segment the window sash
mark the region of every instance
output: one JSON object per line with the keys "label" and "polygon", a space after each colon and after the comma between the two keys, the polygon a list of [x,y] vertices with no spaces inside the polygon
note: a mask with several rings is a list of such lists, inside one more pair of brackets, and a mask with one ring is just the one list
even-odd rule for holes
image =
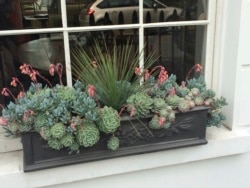
{"label": "window sash", "polygon": [[[143,23],[143,1],[141,0],[139,2],[139,24],[129,24],[106,26],[70,27],[67,26],[66,0],[61,0],[62,28],[48,28],[34,29],[14,30],[10,30],[0,31],[0,36],[11,35],[34,34],[41,33],[39,34],[46,33],[63,33],[64,42],[65,60],[66,71],[67,79],[67,83],[70,87],[72,84],[71,63],[70,56],[69,37],[69,33],[80,32],[93,31],[108,30],[113,29],[111,30],[126,29],[138,29],[140,34],[139,37],[139,49],[142,50],[144,46],[144,29],[148,28],[159,27],[185,26],[189,26],[191,25],[198,26],[202,25],[207,27],[207,31],[205,39],[205,48],[204,46],[205,54],[205,77],[208,87],[212,86],[212,72],[214,64],[214,44],[215,32],[216,10],[217,0],[208,0],[208,15],[206,20],[183,21],[173,22],[148,23]],[[143,53],[140,62],[140,66],[143,67]]]}

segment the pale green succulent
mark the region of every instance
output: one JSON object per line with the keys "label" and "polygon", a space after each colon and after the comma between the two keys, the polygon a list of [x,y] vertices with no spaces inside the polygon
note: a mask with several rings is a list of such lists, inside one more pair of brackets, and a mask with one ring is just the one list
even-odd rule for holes
{"label": "pale green succulent", "polygon": [[99,118],[97,122],[98,127],[100,131],[109,134],[107,133],[111,133],[115,132],[120,125],[120,118],[117,111],[110,107],[105,106],[99,110]]}
{"label": "pale green succulent", "polygon": [[108,140],[107,144],[107,148],[111,150],[115,150],[119,148],[119,138],[114,136],[113,136]]}
{"label": "pale green succulent", "polygon": [[181,100],[178,105],[178,110],[182,112],[187,112],[190,108],[189,102],[186,100]]}
{"label": "pale green succulent", "polygon": [[73,145],[75,141],[74,140],[74,136],[71,134],[69,133],[65,135],[61,140],[62,145],[65,147],[71,147]]}
{"label": "pale green succulent", "polygon": [[179,103],[181,99],[180,97],[176,95],[174,95],[166,97],[166,103],[174,109],[177,108]]}
{"label": "pale green succulent", "polygon": [[63,145],[62,145],[60,140],[56,139],[49,139],[48,142],[49,147],[56,150],[59,150],[63,148]]}
{"label": "pale green succulent", "polygon": [[133,110],[135,110],[135,113],[133,115],[140,117],[141,117],[145,116],[149,114],[152,108],[153,104],[153,99],[146,93],[142,92],[138,92],[138,93],[131,95],[127,100],[128,107],[127,109],[130,113]]}
{"label": "pale green succulent", "polygon": [[80,146],[88,147],[92,147],[93,146],[98,142],[100,138],[100,134],[98,129],[96,127],[94,123],[90,122],[85,122],[83,125],[83,126],[77,133],[76,137],[78,142]]}
{"label": "pale green succulent", "polygon": [[64,124],[59,122],[60,123],[57,123],[51,127],[51,136],[56,139],[61,139],[66,133],[66,128]]}

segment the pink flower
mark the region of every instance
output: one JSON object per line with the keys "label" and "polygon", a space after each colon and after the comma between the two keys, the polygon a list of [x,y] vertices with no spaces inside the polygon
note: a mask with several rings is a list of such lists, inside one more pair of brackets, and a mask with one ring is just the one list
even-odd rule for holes
{"label": "pink flower", "polygon": [[202,66],[200,64],[196,64],[195,67],[196,67],[195,70],[196,72],[200,72],[202,70]]}
{"label": "pink flower", "polygon": [[70,126],[72,129],[72,130],[76,131],[76,125],[72,122],[70,125]]}
{"label": "pink flower", "polygon": [[2,95],[7,96],[9,96],[9,93],[7,88],[3,88],[2,93]]}
{"label": "pink flower", "polygon": [[12,77],[12,80],[10,84],[11,86],[16,87],[17,86],[18,78],[14,77]]}
{"label": "pink flower", "polygon": [[149,71],[147,70],[145,70],[144,76],[144,80],[147,81],[149,79],[150,75]]}
{"label": "pink flower", "polygon": [[162,84],[168,79],[168,74],[166,70],[165,72],[165,68],[162,68],[158,77],[158,81],[161,85]]}
{"label": "pink flower", "polygon": [[24,97],[25,96],[25,92],[21,91],[20,91],[17,97],[19,99]]}
{"label": "pink flower", "polygon": [[30,65],[24,64],[21,66],[20,67],[21,73],[29,75],[31,71],[31,69]]}
{"label": "pink flower", "polygon": [[35,76],[39,73],[36,71],[31,71],[33,72],[29,74],[30,77],[32,81],[37,82],[37,77]]}
{"label": "pink flower", "polygon": [[161,126],[163,126],[165,121],[165,118],[161,117],[158,119],[158,124]]}
{"label": "pink flower", "polygon": [[130,117],[134,116],[136,112],[136,110],[134,106],[132,106],[130,114]]}
{"label": "pink flower", "polygon": [[7,125],[7,121],[4,117],[0,117],[0,125],[5,126]]}
{"label": "pink flower", "polygon": [[91,97],[95,97],[96,94],[95,87],[94,85],[90,85],[89,84],[88,89],[87,91],[89,96]]}
{"label": "pink flower", "polygon": [[169,91],[169,95],[172,96],[174,96],[176,92],[175,89],[176,88],[171,88]]}
{"label": "pink flower", "polygon": [[141,74],[140,68],[138,67],[135,68],[135,73],[137,76]]}
{"label": "pink flower", "polygon": [[97,68],[97,64],[96,61],[92,61],[92,64],[94,68]]}
{"label": "pink flower", "polygon": [[27,122],[30,116],[34,115],[34,111],[30,110],[28,110],[24,112],[23,117],[22,117],[24,122]]}
{"label": "pink flower", "polygon": [[183,89],[186,85],[186,82],[184,81],[181,82],[181,86]]}
{"label": "pink flower", "polygon": [[49,71],[50,75],[53,76],[54,76],[55,70],[55,65],[54,64],[50,64]]}

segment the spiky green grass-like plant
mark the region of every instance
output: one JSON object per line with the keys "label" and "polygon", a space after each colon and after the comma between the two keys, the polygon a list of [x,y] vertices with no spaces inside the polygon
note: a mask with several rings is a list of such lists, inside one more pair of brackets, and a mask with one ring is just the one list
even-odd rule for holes
{"label": "spiky green grass-like plant", "polygon": [[[140,59],[142,52],[135,50],[135,46],[130,43],[129,41],[125,44],[119,45],[115,43],[111,50],[107,46],[103,46],[96,41],[95,41],[93,46],[89,49],[78,48],[72,52],[73,61],[72,64],[72,70],[74,78],[78,79],[86,84],[90,84],[95,85],[96,89],[97,99],[104,105],[109,106],[117,110],[118,110],[125,104],[128,97],[141,89],[140,84],[140,77],[135,76],[134,73],[135,68],[139,66]],[[157,61],[157,57],[151,54],[144,60],[144,68],[147,69],[153,65]]]}

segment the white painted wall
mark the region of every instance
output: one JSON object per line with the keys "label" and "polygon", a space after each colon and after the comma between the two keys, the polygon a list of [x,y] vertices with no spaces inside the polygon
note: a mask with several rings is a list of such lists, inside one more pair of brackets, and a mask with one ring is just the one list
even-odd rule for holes
{"label": "white painted wall", "polygon": [[235,155],[227,157],[218,158],[210,160],[200,161],[178,165],[168,166],[169,167],[158,168],[130,173],[113,176],[109,176],[101,178],[84,181],[85,182],[81,181],[62,185],[53,186],[47,188],[70,188],[68,187],[77,188],[92,188],[90,187],[97,188],[250,188],[250,181],[249,177],[250,171],[250,153],[246,153],[248,154]]}
{"label": "white painted wall", "polygon": [[[220,63],[220,69],[218,77],[214,82],[220,82],[219,90],[221,91],[221,95],[225,96],[230,104],[224,109],[227,115],[227,124],[230,128],[234,128],[238,126],[243,126],[250,125],[250,60],[249,56],[250,52],[250,0],[233,0],[229,1],[223,0],[222,7],[220,25],[216,25],[219,27],[217,35],[217,46],[215,46],[215,50],[221,51],[217,54],[219,62],[214,63]],[[217,66],[214,67],[218,68]]]}

